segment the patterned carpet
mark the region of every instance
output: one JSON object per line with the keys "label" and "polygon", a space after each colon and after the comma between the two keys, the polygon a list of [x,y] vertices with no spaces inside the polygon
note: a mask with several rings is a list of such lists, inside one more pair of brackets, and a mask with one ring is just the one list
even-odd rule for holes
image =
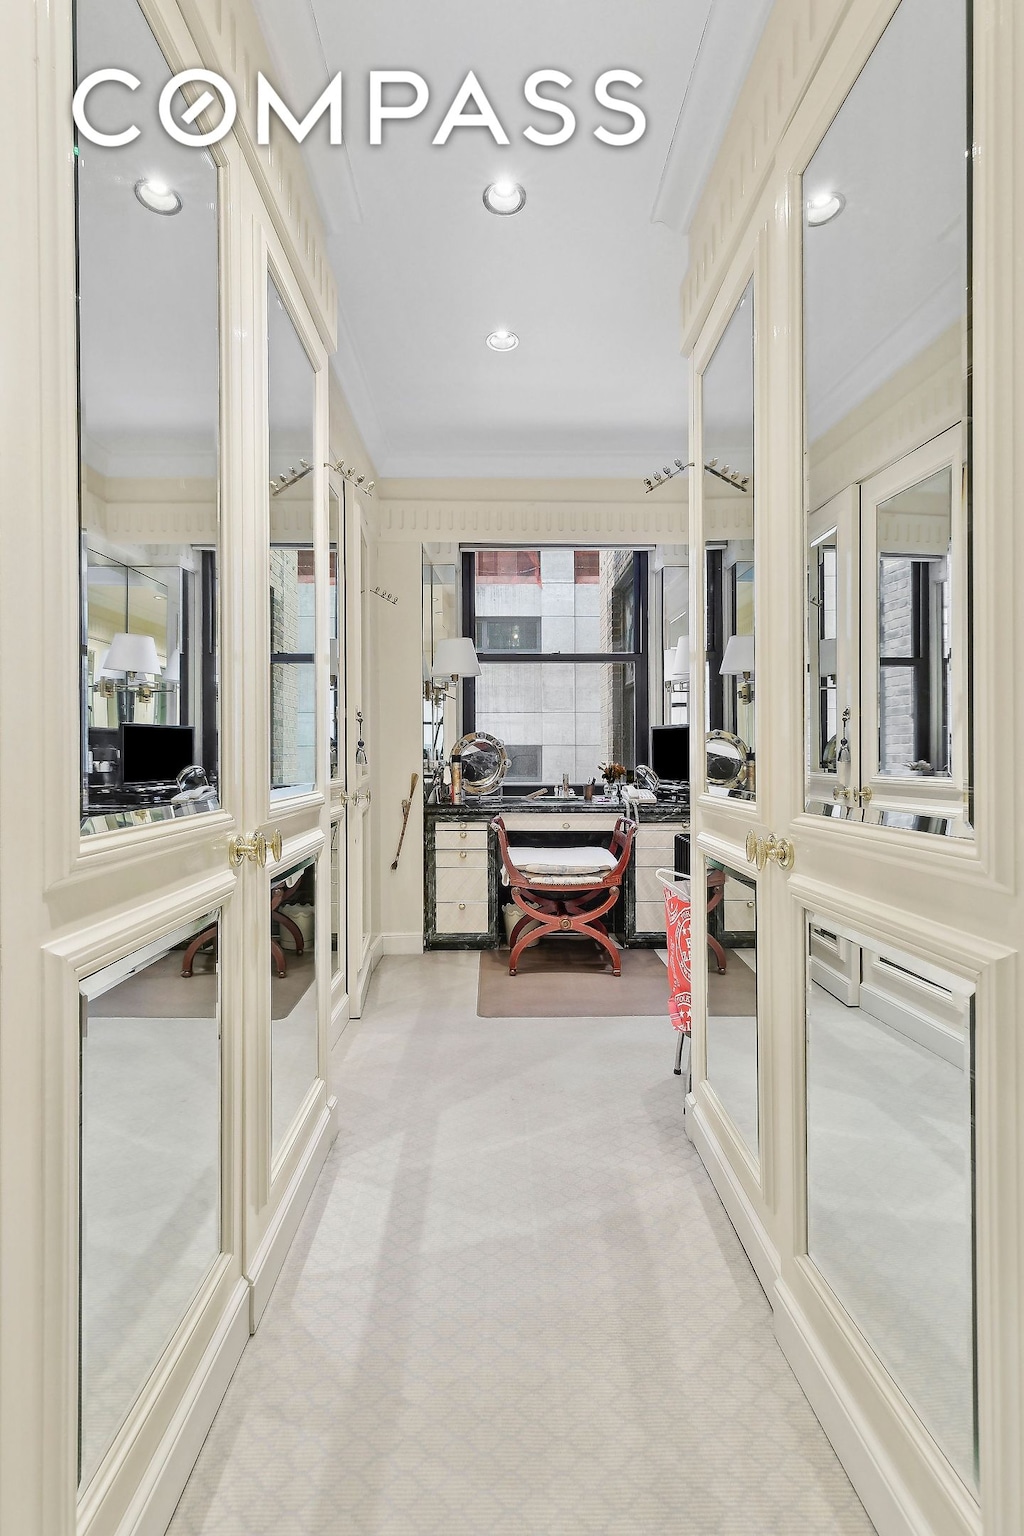
{"label": "patterned carpet", "polygon": [[479,1020],[475,1015],[477,956],[458,953],[387,959],[374,982],[368,1015],[338,1047],[342,1129],[258,1333],[246,1351],[170,1528],[171,1536],[776,1536],[870,1536],[872,1527],[773,1339],[769,1307],[720,1203],[682,1128],[679,1080],[672,1076],[673,1033],[663,1021],[644,1019]]}

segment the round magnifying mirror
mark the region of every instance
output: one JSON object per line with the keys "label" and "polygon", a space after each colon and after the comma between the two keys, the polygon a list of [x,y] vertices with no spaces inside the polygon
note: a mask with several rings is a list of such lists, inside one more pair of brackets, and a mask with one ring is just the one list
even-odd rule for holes
{"label": "round magnifying mirror", "polygon": [[747,776],[747,747],[740,737],[728,732],[715,730],[708,733],[706,740],[707,766],[707,780],[709,785],[729,789],[743,787]]}
{"label": "round magnifying mirror", "polygon": [[509,759],[503,744],[499,740],[484,732],[469,733],[458,741],[453,752],[461,757],[463,786],[468,794],[483,795],[491,793],[499,787],[509,768]]}

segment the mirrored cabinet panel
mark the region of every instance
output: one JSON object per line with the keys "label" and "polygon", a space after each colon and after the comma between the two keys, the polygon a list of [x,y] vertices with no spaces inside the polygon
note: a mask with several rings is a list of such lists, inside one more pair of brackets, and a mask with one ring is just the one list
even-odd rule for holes
{"label": "mirrored cabinet panel", "polygon": [[316,581],[313,539],[315,502],[316,372],[274,281],[268,277],[267,328],[270,492],[270,779],[272,799],[312,790],[316,783],[315,632]]}
{"label": "mirrored cabinet panel", "polygon": [[345,516],[342,496],[331,485],[328,497],[329,574],[329,643],[330,651],[328,719],[329,739],[329,769],[331,780],[344,782],[345,762],[342,739],[343,728],[342,703],[344,696],[344,678],[343,673],[347,609],[347,591],[345,581]]}
{"label": "mirrored cabinet panel", "polygon": [[332,984],[340,979],[343,985],[346,975],[347,939],[345,919],[346,911],[345,895],[348,872],[347,841],[345,835],[345,820],[343,816],[331,821],[331,966]]}
{"label": "mirrored cabinet panel", "polygon": [[810,916],[807,931],[807,1249],[811,1259],[964,1482],[976,1485],[975,1376],[973,1269],[973,989],[959,978],[819,916]]}
{"label": "mirrored cabinet panel", "polygon": [[319,1072],[316,919],[317,860],[312,858],[272,876],[270,898],[271,948],[271,1045],[272,1156],[277,1154]]}
{"label": "mirrored cabinet panel", "polygon": [[217,955],[218,915],[215,911],[90,976],[81,986],[80,1116],[80,1481],[89,1482],[221,1250],[221,1115],[220,1000]]}
{"label": "mirrored cabinet panel", "polygon": [[688,549],[685,544],[660,546],[655,552],[655,569],[660,577],[658,596],[660,601],[663,699],[662,720],[667,725],[689,725],[689,707],[691,655],[689,613],[689,576]]}
{"label": "mirrored cabinet panel", "polygon": [[[80,426],[82,782],[82,834],[134,826],[216,808],[218,780],[218,642],[217,603],[219,374],[218,257],[218,170],[207,153],[176,144],[168,135],[148,133],[117,149],[81,141],[76,154]],[[75,8],[78,78],[110,64],[111,55],[144,81],[165,77],[169,70],[136,0],[86,0]],[[121,127],[123,87],[107,83],[90,97],[93,122],[105,132]]]}
{"label": "mirrored cabinet panel", "polygon": [[751,281],[740,300],[700,381],[705,547],[705,671],[706,728],[708,733],[707,786],[710,793],[745,799],[755,798],[755,740],[754,569],[754,301]]}
{"label": "mirrored cabinet panel", "polygon": [[707,943],[708,957],[706,1056],[707,1081],[753,1157],[759,1157],[757,966],[757,888],[750,874],[706,858]]}
{"label": "mirrored cabinet panel", "polygon": [[946,836],[973,837],[970,780],[969,488],[967,470],[969,155],[967,28],[964,0],[903,0],[804,174],[804,306],[808,599],[806,806],[813,812]]}

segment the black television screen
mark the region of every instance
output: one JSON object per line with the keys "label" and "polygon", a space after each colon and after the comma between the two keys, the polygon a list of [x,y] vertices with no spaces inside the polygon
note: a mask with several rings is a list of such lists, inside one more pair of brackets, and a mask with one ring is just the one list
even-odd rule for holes
{"label": "black television screen", "polygon": [[195,762],[194,727],[185,726],[126,723],[121,726],[121,751],[122,783],[127,784],[158,783],[171,782],[182,769]]}
{"label": "black television screen", "polygon": [[660,779],[677,782],[689,782],[689,725],[663,725],[651,727],[651,747],[650,766]]}

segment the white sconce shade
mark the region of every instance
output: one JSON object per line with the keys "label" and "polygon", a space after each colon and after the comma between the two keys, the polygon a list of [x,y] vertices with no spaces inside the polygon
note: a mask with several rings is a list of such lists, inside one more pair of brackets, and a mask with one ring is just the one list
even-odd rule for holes
{"label": "white sconce shade", "polygon": [[433,676],[462,678],[481,676],[481,670],[474,644],[468,637],[454,637],[440,640],[436,646],[432,671]]}
{"label": "white sconce shade", "polygon": [[719,671],[722,676],[754,675],[754,636],[733,635],[729,638]]}
{"label": "white sconce shade", "polygon": [[152,636],[120,632],[115,634],[104,662],[105,670],[116,672],[128,672],[153,676],[161,670],[155,642]]}
{"label": "white sconce shade", "polygon": [[818,651],[819,675],[822,677],[835,676],[837,668],[837,642],[835,638],[819,640]]}
{"label": "white sconce shade", "polygon": [[181,647],[176,647],[171,654],[163,674],[164,680],[170,683],[180,683],[181,658]]}
{"label": "white sconce shade", "polygon": [[690,644],[688,636],[684,636],[679,639],[674,654],[673,677],[689,680],[690,668]]}

